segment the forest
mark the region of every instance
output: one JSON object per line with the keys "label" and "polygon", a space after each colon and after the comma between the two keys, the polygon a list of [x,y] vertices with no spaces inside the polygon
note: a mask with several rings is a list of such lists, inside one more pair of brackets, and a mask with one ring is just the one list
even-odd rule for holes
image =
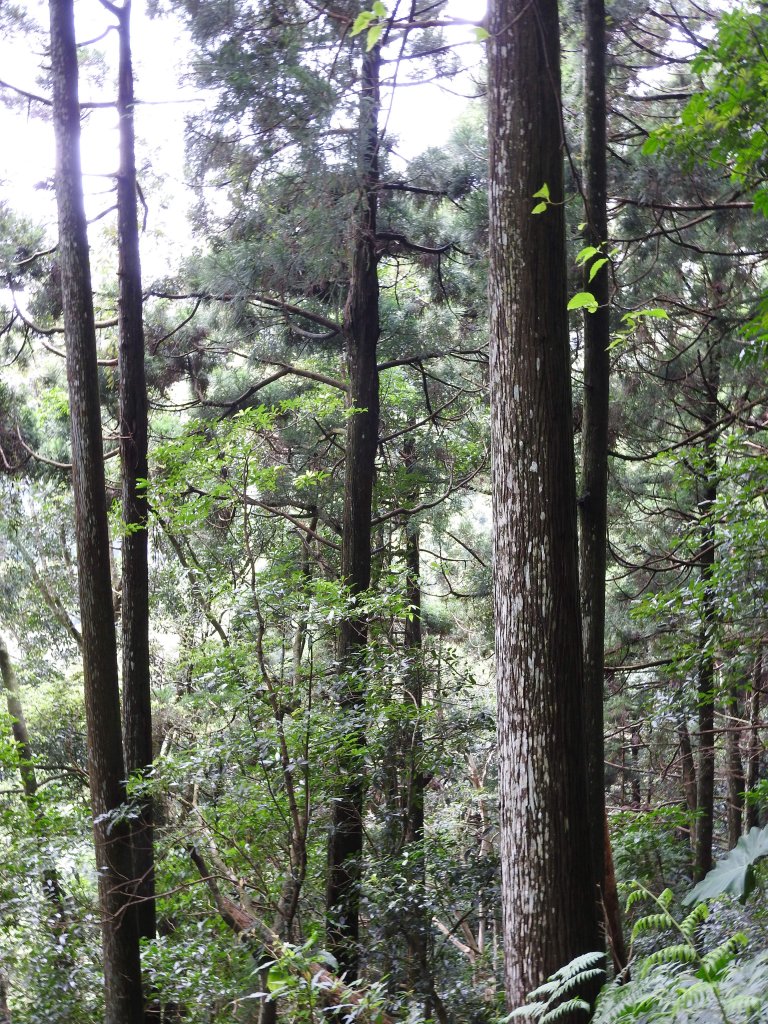
{"label": "forest", "polygon": [[[33,0],[0,3],[0,114],[55,139],[56,174],[33,164],[0,188],[0,1024],[508,1024],[761,1024],[768,1007],[768,11],[766,0],[489,0],[488,11],[454,0],[154,0]],[[156,96],[151,67],[135,57],[155,31],[157,75],[175,75],[179,95]],[[457,102],[438,146],[429,142],[444,113],[417,98],[438,85]],[[89,171],[94,147],[111,171]]]}

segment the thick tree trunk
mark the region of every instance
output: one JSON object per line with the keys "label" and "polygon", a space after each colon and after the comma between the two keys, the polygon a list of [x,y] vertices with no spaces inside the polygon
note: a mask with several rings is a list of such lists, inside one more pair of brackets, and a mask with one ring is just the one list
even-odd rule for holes
{"label": "thick tree trunk", "polygon": [[129,828],[118,814],[126,799],[119,698],[116,643],[112,596],[95,330],[86,222],[83,201],[79,149],[80,134],[77,54],[74,26],[73,0],[50,0],[53,111],[57,150],[56,191],[59,219],[59,254],[70,404],[74,495],[90,784],[95,848],[101,908],[105,982],[105,1024],[141,1024],[143,1008],[138,937],[131,896],[132,860]]}
{"label": "thick tree trunk", "polygon": [[[495,564],[495,595],[502,879],[507,999],[514,1007],[549,974],[578,955],[602,947],[593,877],[589,822],[586,813],[587,771],[583,717],[583,682],[566,282],[559,82],[559,26],[556,0],[492,0],[489,10],[490,271],[491,340],[490,360]],[[546,184],[553,203],[542,215],[532,215],[533,194]]]}
{"label": "thick tree trunk", "polygon": [[[341,569],[341,578],[352,596],[361,594],[370,586],[372,499],[379,426],[379,387],[377,363],[379,328],[379,292],[376,245],[376,215],[377,211],[379,83],[380,55],[378,45],[363,57],[360,109],[360,203],[354,231],[350,285],[345,309],[344,326],[349,380],[348,405],[356,411],[349,416],[347,428]],[[354,750],[339,759],[340,787],[333,805],[329,842],[326,902],[329,947],[347,978],[357,978],[359,959],[359,878],[363,845],[364,758],[365,736],[365,690],[362,672],[368,631],[366,618],[352,609],[340,624],[337,656],[340,676],[338,702]]]}
{"label": "thick tree trunk", "polygon": [[[120,438],[123,518],[126,528],[122,544],[122,618],[123,729],[127,772],[142,775],[150,770],[153,757],[150,680],[147,503],[145,483],[148,476],[147,441],[148,427],[142,291],[137,204],[134,121],[134,93],[130,29],[131,0],[127,0],[120,9],[113,8],[119,19],[119,69],[120,167],[117,180],[119,279],[119,326]],[[143,798],[132,831],[139,931],[141,937],[153,938],[156,931],[154,887],[153,820],[151,799]]]}

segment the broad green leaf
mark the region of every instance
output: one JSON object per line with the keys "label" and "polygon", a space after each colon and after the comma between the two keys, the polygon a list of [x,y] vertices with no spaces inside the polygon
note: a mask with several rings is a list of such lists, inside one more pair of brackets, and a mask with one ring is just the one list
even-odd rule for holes
{"label": "broad green leaf", "polygon": [[694,888],[683,900],[684,906],[725,894],[729,894],[745,902],[755,885],[755,877],[754,866],[757,861],[768,855],[768,826],[762,829],[753,827],[748,834],[740,838],[736,846],[723,858],[717,862],[715,867]]}
{"label": "broad green leaf", "polygon": [[577,255],[575,261],[577,265],[582,265],[593,257],[598,255],[599,251],[597,247],[590,245],[581,249]]}
{"label": "broad green leaf", "polygon": [[372,5],[372,12],[379,18],[384,20],[387,16],[388,12],[386,7],[384,3],[379,0],[374,0],[374,3]]}
{"label": "broad green leaf", "polygon": [[589,281],[591,282],[602,267],[608,262],[608,258],[603,257],[595,260],[592,264],[590,268],[589,275]]}
{"label": "broad green leaf", "polygon": [[599,305],[593,294],[588,292],[578,292],[572,297],[568,303],[567,308],[569,310],[585,309],[593,314],[597,310]]}
{"label": "broad green leaf", "polygon": [[488,30],[481,26],[476,26],[474,30],[477,42],[482,42],[486,40],[491,36]]}
{"label": "broad green leaf", "polygon": [[374,14],[370,11],[362,11],[354,21],[351,32],[351,37],[359,34],[366,30],[374,19]]}
{"label": "broad green leaf", "polygon": [[541,198],[546,201],[550,201],[550,193],[548,185],[545,182],[538,191],[533,194],[533,198]]}
{"label": "broad green leaf", "polygon": [[378,24],[368,29],[366,48],[369,52],[377,44],[383,34],[384,26],[383,24]]}
{"label": "broad green leaf", "polygon": [[539,214],[545,212],[549,205],[545,202],[540,202],[531,210],[532,214]]}

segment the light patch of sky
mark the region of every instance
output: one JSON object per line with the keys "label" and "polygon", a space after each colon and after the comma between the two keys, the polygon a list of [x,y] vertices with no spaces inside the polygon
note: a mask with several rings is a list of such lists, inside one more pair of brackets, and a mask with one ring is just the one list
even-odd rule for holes
{"label": "light patch of sky", "polygon": [[[181,24],[172,17],[149,19],[145,4],[133,0],[132,35],[136,99],[137,164],[148,211],[142,258],[145,280],[173,271],[176,260],[168,248],[189,236],[185,223],[193,197],[184,175],[184,119],[189,112],[199,109],[206,100],[183,78],[190,46]],[[466,72],[449,83],[421,82],[396,89],[386,110],[386,128],[399,138],[394,155],[404,162],[426,149],[442,143],[476,91],[471,75],[479,72],[484,53],[470,25],[447,28],[448,42],[457,45]],[[0,185],[2,196],[15,211],[48,228],[50,239],[55,238],[55,201],[52,185],[56,160],[52,126],[39,103],[30,102],[11,110],[0,106],[0,130],[6,140],[14,140],[0,151]],[[83,121],[81,152],[88,217],[94,220],[113,204],[113,179],[118,159],[117,115],[113,107],[89,110]],[[117,57],[117,34],[109,29],[116,19],[96,0],[75,0],[77,40],[95,40],[93,48],[104,55],[102,73],[81,76],[81,101],[104,102],[113,100],[113,80]],[[48,19],[47,0],[29,0],[24,9],[42,28],[33,43],[21,35],[7,34],[0,42],[1,79],[32,94],[45,95],[45,86],[39,83]],[[445,12],[449,17],[479,21],[485,13],[486,0],[451,0]],[[102,246],[106,255],[108,242],[94,229],[91,233],[97,262]],[[407,82],[407,71],[399,80]]]}

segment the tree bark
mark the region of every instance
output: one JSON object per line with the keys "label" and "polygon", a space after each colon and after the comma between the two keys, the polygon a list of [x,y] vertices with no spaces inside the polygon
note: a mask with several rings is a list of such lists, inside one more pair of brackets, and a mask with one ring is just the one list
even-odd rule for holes
{"label": "tree bark", "polygon": [[[347,420],[341,578],[352,598],[368,590],[371,577],[371,532],[372,500],[379,427],[379,388],[377,358],[379,331],[379,292],[376,245],[380,52],[378,45],[363,56],[360,108],[360,203],[354,231],[350,284],[344,314],[344,331],[349,379],[348,406],[355,410]],[[340,624],[338,640],[339,706],[351,741],[344,745],[352,750],[339,758],[340,785],[333,806],[328,851],[326,902],[328,942],[342,972],[350,980],[356,979],[359,965],[359,881],[363,842],[364,758],[365,741],[365,693],[363,670],[368,631],[367,618],[352,607]]]}
{"label": "tree bark", "polygon": [[742,720],[741,716],[744,687],[737,682],[732,685],[724,716],[727,772],[728,802],[727,811],[729,849],[736,845],[743,832],[745,775],[741,751]]}
{"label": "tree bark", "polygon": [[131,908],[132,857],[129,829],[119,812],[126,799],[120,712],[116,641],[113,612],[95,328],[79,149],[80,133],[77,53],[74,24],[73,0],[50,0],[51,55],[54,123],[57,150],[56,189],[59,225],[59,254],[70,405],[73,478],[90,785],[96,862],[98,870],[105,980],[105,1024],[141,1024],[143,1004],[137,927]]}
{"label": "tree bark", "polygon": [[[588,811],[592,836],[594,886],[597,898],[602,902],[610,948],[621,971],[627,964],[605,802],[604,697],[605,603],[610,383],[610,324],[608,263],[590,279],[590,261],[586,262],[584,288],[595,296],[599,308],[593,313],[584,313],[584,381],[582,435],[582,457],[579,508],[580,593],[584,652],[585,699],[584,708],[588,766]],[[606,29],[604,0],[584,0],[584,182],[587,243],[603,252],[608,240],[607,191]]]}
{"label": "tree bark", "polygon": [[[755,658],[753,674],[752,691],[750,697],[750,724],[747,769],[747,793],[754,793],[761,779],[761,762],[763,750],[763,745],[760,736],[760,722],[762,698],[764,682],[764,650],[760,648]],[[746,826],[747,830],[758,826],[760,822],[760,807],[757,801],[753,799],[748,801],[746,815]]]}
{"label": "tree bark", "polygon": [[33,800],[37,791],[37,780],[32,758],[32,747],[20,698],[16,676],[4,638],[0,637],[0,676],[5,693],[7,710],[11,720],[11,730],[19,753],[19,771],[25,798],[28,802]]}
{"label": "tree bark", "polygon": [[[523,1005],[526,995],[548,975],[579,954],[602,948],[598,908],[593,892],[589,821],[586,814],[587,764],[583,718],[583,679],[565,256],[559,57],[559,26],[556,0],[492,0],[489,10],[490,268],[491,343],[490,358],[495,570],[494,588],[498,706],[501,844],[506,993],[510,1006]],[[532,215],[533,194],[546,184],[553,202],[542,215]]]}
{"label": "tree bark", "polygon": [[[580,592],[584,649],[585,705],[588,769],[588,813],[592,835],[594,885],[597,896],[604,895],[605,864],[604,845],[598,838],[605,832],[604,727],[604,659],[609,387],[610,383],[609,345],[610,339],[608,267],[604,265],[590,282],[588,260],[583,287],[594,295],[599,305],[595,313],[584,313],[584,379],[581,475],[579,505]],[[586,243],[602,250],[607,241],[606,91],[605,70],[605,19],[604,0],[584,0],[584,186],[586,205]]]}
{"label": "tree bark", "polygon": [[700,361],[706,395],[701,415],[704,451],[700,473],[701,497],[698,506],[700,540],[697,559],[704,588],[700,636],[700,656],[698,668],[698,734],[697,811],[696,840],[694,855],[694,881],[700,881],[713,867],[714,790],[715,786],[715,688],[716,684],[714,636],[718,616],[713,585],[716,561],[715,528],[710,517],[717,497],[718,483],[718,468],[715,448],[720,410],[717,399],[720,383],[720,344],[716,341],[706,359]]}
{"label": "tree bark", "polygon": [[[119,56],[118,112],[120,121],[120,166],[117,179],[117,197],[119,302],[118,306],[119,342],[120,445],[122,477],[122,507],[125,532],[122,543],[122,647],[123,725],[126,767],[130,774],[145,775],[150,771],[153,757],[150,676],[147,508],[146,481],[148,477],[148,424],[142,291],[135,160],[134,95],[130,29],[131,1],[127,0],[120,8],[105,4],[118,16]],[[156,936],[152,800],[143,796],[138,807],[139,814],[132,827],[132,837],[139,934],[146,939]]]}

